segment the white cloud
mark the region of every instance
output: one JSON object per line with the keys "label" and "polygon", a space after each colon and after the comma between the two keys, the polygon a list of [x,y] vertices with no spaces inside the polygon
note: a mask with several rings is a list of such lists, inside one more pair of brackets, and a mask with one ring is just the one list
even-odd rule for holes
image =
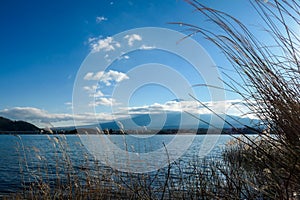
{"label": "white cloud", "polygon": [[131,58],[127,55],[123,55],[125,56],[122,56],[122,58],[127,59]]}
{"label": "white cloud", "polygon": [[96,22],[99,23],[101,23],[103,21],[107,21],[107,18],[103,16],[97,16],[96,18]]}
{"label": "white cloud", "polygon": [[38,109],[39,108],[27,107],[13,107],[15,108],[5,109],[0,111],[0,115],[14,120],[22,120],[31,122],[38,126],[52,126],[51,124],[56,122],[63,121],[71,121],[75,118],[70,114],[50,114],[44,110]]}
{"label": "white cloud", "polygon": [[98,89],[94,94],[91,94],[96,98],[106,96]]}
{"label": "white cloud", "polygon": [[226,100],[228,101],[204,102],[203,103],[205,106],[196,101],[169,101],[163,104],[158,103],[154,103],[150,105],[141,106],[137,107],[124,107],[120,108],[121,113],[128,112],[132,114],[144,114],[151,113],[174,112],[187,112],[198,115],[199,114],[213,114],[209,109],[214,111],[219,114],[225,114],[219,112],[223,110],[226,114],[231,115],[245,117],[254,118],[258,118],[253,115],[249,113],[249,109],[242,100]]}
{"label": "white cloud", "polygon": [[111,59],[110,59],[108,54],[107,53],[104,57],[107,62],[111,62]]}
{"label": "white cloud", "polygon": [[44,118],[49,118],[47,115],[46,111],[37,108],[29,107],[13,107],[15,108],[5,109],[0,111],[0,114],[4,116],[8,117],[12,119],[34,119],[40,117],[43,119]]}
{"label": "white cloud", "polygon": [[84,80],[98,80],[98,81],[103,83],[107,86],[109,86],[114,82],[118,83],[124,80],[130,79],[129,78],[125,73],[117,71],[111,70],[107,71],[109,72],[102,71],[96,72],[98,73],[89,72],[84,76]]}
{"label": "white cloud", "polygon": [[158,103],[154,103],[150,105],[141,106],[139,107],[134,107],[122,108],[120,109],[124,111],[128,110],[131,114],[145,114],[149,112],[153,113],[170,112],[190,112],[194,113],[197,110],[199,110],[199,103],[198,103],[194,101],[183,101],[179,102],[173,101],[169,101],[163,104]]}
{"label": "white cloud", "polygon": [[90,72],[89,72],[84,76],[84,80],[93,80],[94,73]]}
{"label": "white cloud", "polygon": [[104,39],[93,38],[89,38],[89,40],[88,40],[91,47],[93,53],[98,52],[102,50],[106,52],[110,51],[114,51],[116,48],[120,48],[121,46],[121,44],[113,39],[113,37],[108,37]]}
{"label": "white cloud", "polygon": [[142,45],[141,45],[140,49],[143,50],[151,50],[157,48],[154,46],[149,46],[144,44]]}
{"label": "white cloud", "polygon": [[93,106],[110,106],[117,105],[116,100],[114,98],[110,98],[103,97],[95,99],[96,100],[92,102],[88,105]]}
{"label": "white cloud", "polygon": [[89,93],[95,93],[97,88],[98,88],[97,85],[94,85],[90,86],[84,86],[83,89]]}
{"label": "white cloud", "polygon": [[32,107],[15,107],[7,109],[1,110],[0,111],[0,115],[7,118],[14,120],[22,120],[30,122],[42,128],[46,127],[61,126],[61,125],[66,126],[73,126],[73,120],[75,119],[78,124],[78,125],[89,124],[95,122],[95,118],[99,120],[100,121],[110,121],[114,119],[114,115],[113,117],[110,113],[88,113],[78,114],[72,115],[74,114],[60,113],[48,113],[47,111],[40,109]]}
{"label": "white cloud", "polygon": [[124,59],[128,59],[131,57],[125,53],[127,52],[121,52],[120,56],[117,58],[119,60]]}
{"label": "white cloud", "polygon": [[88,94],[89,92],[89,96],[92,97],[96,98],[105,96],[100,90],[97,85],[93,85],[91,86],[84,86],[83,88]]}
{"label": "white cloud", "polygon": [[126,35],[124,38],[128,40],[128,45],[131,46],[132,46],[135,41],[141,41],[142,39],[142,37],[140,35],[136,34],[132,34],[130,35]]}

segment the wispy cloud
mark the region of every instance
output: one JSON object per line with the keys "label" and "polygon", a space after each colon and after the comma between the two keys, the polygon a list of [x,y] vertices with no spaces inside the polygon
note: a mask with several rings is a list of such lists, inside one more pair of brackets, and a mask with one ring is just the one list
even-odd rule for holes
{"label": "wispy cloud", "polygon": [[104,22],[102,21],[107,21],[108,19],[106,17],[102,16],[97,16],[96,18],[96,22],[99,23]]}
{"label": "wispy cloud", "polygon": [[67,109],[73,109],[73,106],[72,102],[67,102],[63,103],[67,106]]}
{"label": "wispy cloud", "polygon": [[97,98],[105,96],[99,89],[93,94],[90,94],[94,97]]}
{"label": "wispy cloud", "polygon": [[104,83],[106,86],[110,86],[111,84],[115,82],[118,83],[124,80],[130,79],[129,78],[125,73],[117,71],[111,70],[107,71],[109,72],[101,71],[95,73],[91,72],[89,72],[84,76],[84,80],[96,80],[100,82],[100,83]]}
{"label": "wispy cloud", "polygon": [[65,102],[65,105],[71,106],[72,104],[72,102]]}
{"label": "wispy cloud", "polygon": [[88,37],[88,42],[89,44],[96,41],[98,38],[96,37],[90,37],[89,39]]}
{"label": "wispy cloud", "polygon": [[126,39],[127,39],[129,47],[130,46],[132,46],[135,41],[141,41],[142,39],[142,37],[140,35],[136,34],[130,34],[132,35],[127,35],[123,38]]}
{"label": "wispy cloud", "polygon": [[151,50],[157,48],[154,46],[149,46],[144,44],[142,45],[141,45],[140,49],[143,50]]}
{"label": "wispy cloud", "polygon": [[113,51],[117,48],[120,48],[121,46],[121,44],[113,39],[113,37],[107,37],[103,39],[95,38],[89,38],[88,41],[91,47],[93,53],[101,51],[110,52],[108,51]]}

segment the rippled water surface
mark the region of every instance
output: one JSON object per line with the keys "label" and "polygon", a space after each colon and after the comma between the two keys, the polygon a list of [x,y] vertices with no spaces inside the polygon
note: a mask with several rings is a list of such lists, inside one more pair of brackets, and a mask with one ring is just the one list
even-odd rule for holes
{"label": "rippled water surface", "polygon": [[[56,176],[56,172],[64,169],[57,169],[58,163],[68,162],[72,164],[72,169],[77,170],[82,169],[87,161],[95,159],[82,144],[81,139],[76,135],[61,136],[33,135],[21,135],[17,136],[11,135],[0,135],[0,193],[14,192],[21,188],[22,184],[26,184],[26,182],[34,181],[37,179],[36,174],[46,173],[45,177],[49,180]],[[223,147],[232,137],[225,135],[218,136],[212,135],[199,135],[195,136],[187,135],[179,135],[179,139],[185,140],[189,137],[194,137],[193,142],[180,158],[183,163],[187,163],[196,157],[213,156],[219,156]],[[131,152],[140,153],[150,152],[162,148],[173,140],[174,135],[156,135],[143,138],[139,138],[132,136],[110,135],[112,136],[104,136],[120,148]],[[110,169],[103,162],[100,167]],[[179,146],[175,148],[184,148]],[[63,159],[71,159],[68,161]],[[154,162],[152,159],[150,162]]]}

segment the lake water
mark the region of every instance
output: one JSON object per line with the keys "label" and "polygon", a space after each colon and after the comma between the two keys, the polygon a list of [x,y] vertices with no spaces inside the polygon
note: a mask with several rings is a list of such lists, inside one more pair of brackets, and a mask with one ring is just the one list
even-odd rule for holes
{"label": "lake water", "polygon": [[[36,174],[40,174],[50,180],[55,177],[57,172],[63,174],[63,170],[58,163],[70,163],[72,170],[79,170],[85,167],[87,162],[92,163],[96,156],[86,149],[86,143],[76,135],[60,136],[62,135],[53,135],[49,136],[45,135],[21,135],[17,136],[11,135],[0,135],[0,194],[14,192],[21,189],[22,184],[36,180]],[[169,149],[165,148],[174,139],[175,135],[160,135],[138,138],[131,136],[112,135],[104,137],[120,148],[136,155],[150,153],[159,149],[166,149],[171,156],[175,149],[186,149],[180,157],[180,161],[185,165],[197,157],[208,157],[212,156],[216,157],[220,156],[221,151],[224,146],[232,137],[227,135],[216,136],[214,135],[198,135],[194,136],[188,135],[182,135],[176,136],[181,141],[191,141],[192,137],[192,143],[186,147],[184,142],[176,146]],[[149,164],[158,162],[159,158],[148,157]],[[122,156],[114,155],[114,159],[121,163],[124,161]],[[100,167],[110,169],[115,166],[108,166],[104,163],[100,163]],[[119,164],[117,167],[123,166]]]}

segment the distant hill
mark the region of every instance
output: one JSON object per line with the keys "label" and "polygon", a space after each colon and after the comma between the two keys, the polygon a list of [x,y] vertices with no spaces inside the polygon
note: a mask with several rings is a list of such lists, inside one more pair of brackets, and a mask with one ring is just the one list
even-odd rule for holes
{"label": "distant hill", "polygon": [[9,119],[2,117],[0,117],[0,132],[15,131],[28,131],[33,132],[40,131],[40,129],[34,125],[24,121],[13,121]]}

